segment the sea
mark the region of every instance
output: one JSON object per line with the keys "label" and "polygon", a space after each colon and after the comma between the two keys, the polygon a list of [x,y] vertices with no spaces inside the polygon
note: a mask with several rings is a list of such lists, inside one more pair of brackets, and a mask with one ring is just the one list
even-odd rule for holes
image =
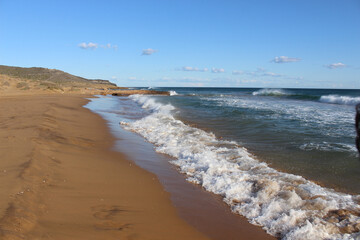
{"label": "sea", "polygon": [[208,191],[220,196],[233,212],[245,216],[250,223],[260,226],[269,234],[282,239],[360,239],[360,159],[355,144],[355,105],[360,102],[360,90],[324,89],[269,89],[247,88],[150,88],[156,90],[169,92],[171,96],[147,95],[133,95],[128,97],[104,96],[91,100],[101,102],[102,109],[120,117],[118,128],[133,132],[142,137],[152,144],[155,151],[168,156],[169,162],[189,181]]}

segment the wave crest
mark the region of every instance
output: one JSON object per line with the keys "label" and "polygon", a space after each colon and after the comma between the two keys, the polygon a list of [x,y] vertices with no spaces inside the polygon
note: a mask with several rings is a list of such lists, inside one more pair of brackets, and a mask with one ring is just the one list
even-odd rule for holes
{"label": "wave crest", "polygon": [[[135,132],[141,135],[156,146],[156,152],[167,154],[175,158],[172,163],[179,167],[180,171],[187,175],[187,180],[200,185],[209,191],[222,196],[224,201],[231,206],[233,211],[248,218],[251,223],[262,226],[269,234],[286,239],[298,240],[303,239],[356,239],[360,233],[348,230],[344,235],[344,231],[349,225],[355,229],[360,220],[359,204],[360,196],[355,196],[339,193],[330,189],[324,188],[300,176],[284,173],[271,168],[265,163],[260,162],[244,148],[234,142],[217,139],[214,134],[189,126],[174,118],[168,109],[174,109],[173,105],[165,105],[157,102],[147,96],[132,96],[131,98],[143,107],[152,110],[152,114],[134,122],[123,124],[124,128]],[[345,218],[339,214],[346,214]]]}
{"label": "wave crest", "polygon": [[360,103],[360,97],[341,96],[337,95],[327,95],[325,96],[321,96],[320,100],[319,100],[320,102],[337,104],[344,105],[355,105],[359,103]]}
{"label": "wave crest", "polygon": [[282,89],[260,89],[260,90],[253,92],[252,95],[257,96],[285,96],[292,95],[290,94],[284,90]]}
{"label": "wave crest", "polygon": [[175,91],[171,90],[172,91],[169,91],[170,96],[175,96],[179,94]]}
{"label": "wave crest", "polygon": [[170,114],[171,111],[175,109],[175,107],[169,104],[165,105],[157,102],[151,98],[143,95],[132,95],[128,97],[142,105],[142,109],[143,108],[149,109],[151,112],[154,112],[166,114]]}

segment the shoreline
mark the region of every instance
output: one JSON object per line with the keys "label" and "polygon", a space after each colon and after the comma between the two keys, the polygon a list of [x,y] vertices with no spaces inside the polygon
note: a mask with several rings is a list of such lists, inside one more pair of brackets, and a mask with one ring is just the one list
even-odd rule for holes
{"label": "shoreline", "polygon": [[[123,128],[138,134],[152,144],[156,152],[170,156],[172,159],[167,161],[178,167],[188,181],[198,185],[208,191],[220,195],[234,212],[244,216],[251,222],[262,227],[270,234],[277,237],[302,239],[305,234],[309,238],[341,238],[345,237],[356,238],[359,230],[359,196],[353,196],[322,187],[301,176],[277,171],[250,154],[237,140],[236,136],[244,137],[241,133],[245,131],[249,141],[256,139],[262,144],[262,135],[256,135],[256,127],[259,122],[256,117],[263,116],[261,109],[259,115],[250,110],[242,110],[243,104],[247,102],[248,96],[244,96],[245,101],[236,102],[237,97],[222,98],[223,91],[218,89],[207,92],[197,92],[193,89],[186,89],[174,97],[140,96],[136,95],[116,100],[109,98],[99,99],[104,107],[108,101],[112,107],[99,112],[108,112],[113,115],[119,115],[118,123],[120,122]],[[264,141],[268,147],[275,146],[272,139],[277,139],[268,128],[267,115],[263,119],[266,124],[261,128],[262,132],[269,132],[269,138]],[[307,110],[307,115],[312,122],[316,121],[318,115],[311,115],[308,110],[317,109],[318,103],[308,103],[312,107]],[[191,125],[185,125],[183,118],[210,129],[203,131]],[[253,103],[260,99],[256,97],[248,102],[251,110],[265,102]],[[287,119],[286,109],[281,108],[284,113],[277,124],[277,131],[281,129],[282,118]],[[211,132],[215,129],[223,130],[225,139],[220,138]],[[351,117],[349,107],[345,106],[344,116]],[[296,112],[301,111],[302,102],[296,102]],[[300,143],[307,140],[300,135],[296,137]],[[279,100],[273,100],[281,106],[286,106],[287,102],[283,103]],[[347,125],[346,129],[350,130],[348,121],[339,120]],[[188,97],[188,92],[194,92],[194,97]],[[214,94],[214,98],[205,98],[209,94]],[[329,125],[334,127],[333,132],[337,132],[336,127],[333,123]],[[333,108],[324,104],[324,110]],[[250,126],[248,119],[251,115],[253,117]],[[357,159],[350,158],[354,163],[358,165]],[[319,109],[319,114],[325,114],[323,110]],[[274,148],[276,154],[283,153]],[[286,138],[279,142],[286,143]],[[228,122],[223,116],[229,117]],[[231,115],[232,110],[237,114]]]}
{"label": "shoreline", "polygon": [[88,102],[83,95],[55,95],[1,97],[0,102],[2,123],[0,137],[5,140],[0,150],[3,160],[0,164],[0,187],[2,194],[0,201],[0,236],[4,239],[116,239],[120,237],[130,239],[209,239],[177,216],[176,210],[171,203],[169,194],[165,192],[154,175],[136,166],[122,154],[111,150],[114,140],[103,118],[82,107]]}
{"label": "shoreline", "polygon": [[270,239],[276,239],[272,236],[267,234],[261,227],[250,224],[246,218],[232,212],[229,206],[217,195],[207,191],[199,186],[187,181],[185,175],[180,173],[178,169],[169,162],[173,160],[169,155],[157,153],[154,149],[154,145],[148,142],[141,136],[133,132],[124,129],[118,124],[123,120],[121,116],[114,113],[118,111],[124,111],[117,104],[117,97],[105,97],[101,96],[90,101],[85,107],[98,114],[106,120],[110,131],[116,139],[113,149],[122,153],[129,157],[134,163],[143,169],[156,175],[165,191],[170,193],[171,201],[173,205],[176,209],[180,217],[212,239],[216,240],[233,239]]}

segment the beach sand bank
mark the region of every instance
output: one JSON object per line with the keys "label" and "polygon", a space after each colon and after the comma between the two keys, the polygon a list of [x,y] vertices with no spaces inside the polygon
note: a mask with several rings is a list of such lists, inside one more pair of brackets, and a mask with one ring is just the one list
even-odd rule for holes
{"label": "beach sand bank", "polygon": [[[204,234],[178,216],[177,209],[172,205],[169,194],[164,190],[156,176],[137,166],[121,153],[111,150],[115,140],[111,134],[104,119],[83,107],[88,101],[86,95],[53,94],[49,95],[17,95],[0,97],[0,137],[1,141],[0,152],[0,227],[0,239],[209,239],[206,229],[199,227]],[[245,230],[247,225],[254,228],[237,239],[272,239],[266,233],[243,220]]]}
{"label": "beach sand bank", "polygon": [[1,239],[207,239],[203,235],[179,218],[169,199],[169,194],[164,191],[155,176],[136,166],[119,153],[110,150],[113,140],[102,118],[82,107],[88,101],[82,96],[66,96],[53,95],[49,96],[0,97],[1,120],[0,131],[1,144],[0,153],[1,157],[0,166],[0,229]]}

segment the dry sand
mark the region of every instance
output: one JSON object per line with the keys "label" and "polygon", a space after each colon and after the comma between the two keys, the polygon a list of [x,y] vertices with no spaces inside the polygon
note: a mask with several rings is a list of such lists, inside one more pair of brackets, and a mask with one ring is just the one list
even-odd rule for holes
{"label": "dry sand", "polygon": [[82,106],[88,101],[83,96],[67,95],[35,95],[31,96],[20,96],[0,97],[0,137],[1,141],[0,152],[0,239],[206,239],[206,237],[177,216],[176,210],[171,204],[168,193],[164,191],[155,176],[136,166],[121,154],[110,150],[113,140],[103,119]]}

